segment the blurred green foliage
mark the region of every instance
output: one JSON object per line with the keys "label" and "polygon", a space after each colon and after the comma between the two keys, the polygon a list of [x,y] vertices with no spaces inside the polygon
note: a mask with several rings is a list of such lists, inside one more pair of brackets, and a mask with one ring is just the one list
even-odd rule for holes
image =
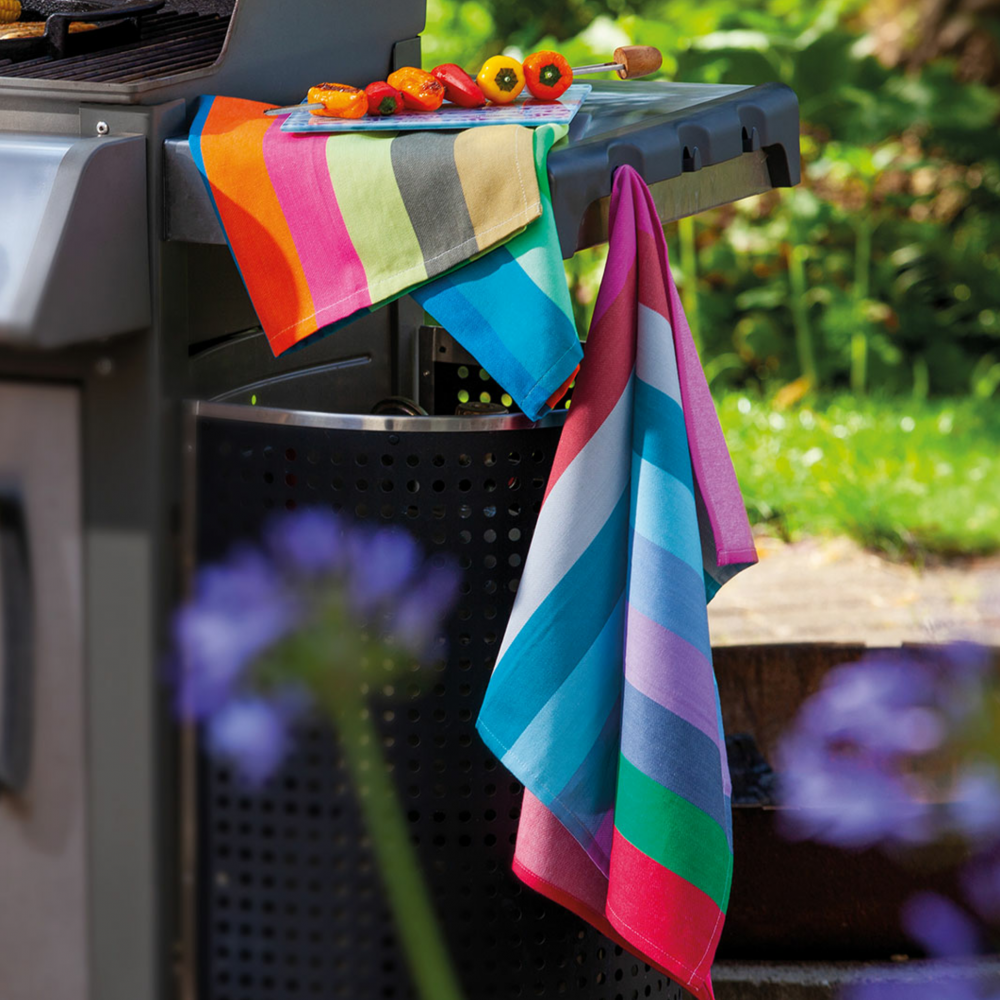
{"label": "blurred green foliage", "polygon": [[[803,121],[803,183],[700,215],[686,230],[683,256],[677,225],[668,227],[672,261],[687,302],[697,301],[697,331],[713,389],[784,389],[791,400],[813,389],[879,390],[918,396],[968,393],[988,399],[1000,384],[1000,94],[982,85],[957,82],[952,64],[940,59],[911,74],[880,63],[868,16],[873,5],[847,0],[540,0],[429,0],[424,55],[426,65],[453,60],[474,71],[487,55],[509,48],[516,55],[544,46],[558,47],[575,64],[601,60],[622,42],[654,43],[665,53],[663,77],[680,81],[753,84],[778,79],[798,93]],[[567,267],[579,323],[585,331],[602,271],[602,250],[579,254]]]}

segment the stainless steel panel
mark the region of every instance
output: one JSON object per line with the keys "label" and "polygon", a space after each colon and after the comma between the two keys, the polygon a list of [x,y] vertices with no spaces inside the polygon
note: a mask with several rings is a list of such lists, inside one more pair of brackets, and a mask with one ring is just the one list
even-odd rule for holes
{"label": "stainless steel panel", "polygon": [[0,382],[0,490],[21,497],[25,516],[34,608],[34,678],[31,759],[23,793],[0,792],[0,995],[5,1000],[87,1000],[89,994],[86,872],[87,840],[83,630],[80,438],[80,393],[74,388]]}
{"label": "stainless steel panel", "polygon": [[62,139],[0,132],[0,177],[19,209],[0,201],[0,247],[0,341],[39,347],[58,347],[141,329],[149,324],[151,314],[148,245],[145,140],[142,136]]}
{"label": "stainless steel panel", "polygon": [[0,190],[0,323],[14,314],[19,292],[27,276],[29,262],[52,192],[60,165],[75,142],[73,138],[31,135],[0,135],[0,177],[4,178]]}

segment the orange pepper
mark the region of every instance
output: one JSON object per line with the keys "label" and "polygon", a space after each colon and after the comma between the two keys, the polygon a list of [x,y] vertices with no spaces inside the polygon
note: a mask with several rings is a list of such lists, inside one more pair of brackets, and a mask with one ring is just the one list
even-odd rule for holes
{"label": "orange pepper", "polygon": [[500,55],[490,58],[484,63],[475,80],[486,97],[491,101],[498,104],[508,104],[514,101],[524,87],[525,77],[521,63],[511,57]]}
{"label": "orange pepper", "polygon": [[445,97],[444,85],[430,73],[416,67],[402,67],[389,75],[387,83],[402,93],[404,105],[407,109],[421,111],[433,111],[439,109]]}
{"label": "orange pepper", "polygon": [[556,100],[568,89],[573,79],[573,71],[566,59],[558,53],[550,50],[541,50],[530,55],[526,58],[523,65],[526,85],[531,94],[536,98],[544,100]]}
{"label": "orange pepper", "polygon": [[309,89],[307,96],[307,103],[324,105],[323,109],[311,112],[319,116],[355,119],[363,117],[368,111],[368,99],[364,91],[351,86],[335,83],[322,83]]}

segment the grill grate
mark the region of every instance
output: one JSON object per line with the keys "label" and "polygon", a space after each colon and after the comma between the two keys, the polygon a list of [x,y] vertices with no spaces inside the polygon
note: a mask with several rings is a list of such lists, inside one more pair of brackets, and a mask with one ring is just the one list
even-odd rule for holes
{"label": "grill grate", "polygon": [[73,81],[120,83],[154,79],[210,67],[219,57],[228,30],[229,18],[217,14],[183,13],[169,11],[142,18],[139,40],[60,60],[47,56],[15,63],[9,60],[0,60],[0,76]]}

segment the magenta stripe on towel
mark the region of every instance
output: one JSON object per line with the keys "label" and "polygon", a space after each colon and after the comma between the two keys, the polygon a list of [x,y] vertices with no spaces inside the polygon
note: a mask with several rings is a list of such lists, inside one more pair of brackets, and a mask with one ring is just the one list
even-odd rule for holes
{"label": "magenta stripe on towel", "polygon": [[700,651],[675,633],[666,629],[633,607],[627,608],[625,676],[629,683],[640,692],[702,731],[721,747],[721,742],[715,708],[716,698],[711,664]]}
{"label": "magenta stripe on towel", "polygon": [[[346,313],[372,304],[364,268],[351,240],[334,192],[327,163],[326,140],[315,141],[318,137],[299,137],[280,132],[280,127],[271,127],[264,136],[263,149],[269,176],[293,237],[303,271],[315,302],[323,302],[327,311],[346,304],[352,298]],[[316,218],[319,211],[327,217],[322,220]],[[339,307],[338,314],[346,311]]]}

